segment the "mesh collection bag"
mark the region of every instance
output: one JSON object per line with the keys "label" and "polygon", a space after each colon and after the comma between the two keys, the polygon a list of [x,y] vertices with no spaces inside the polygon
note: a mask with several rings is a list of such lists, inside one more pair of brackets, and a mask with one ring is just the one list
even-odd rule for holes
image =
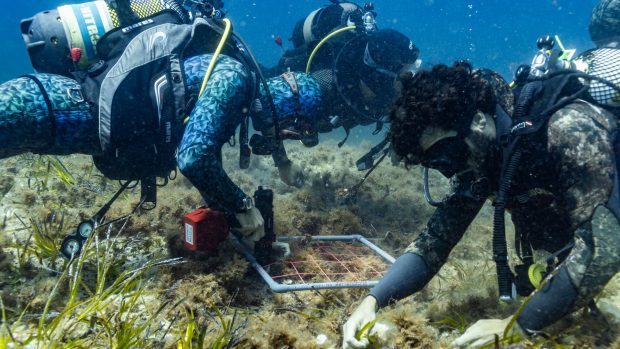
{"label": "mesh collection bag", "polygon": [[[581,61],[588,66],[587,74],[599,77],[607,80],[616,85],[620,86],[620,49],[612,48],[599,48],[584,52],[574,60],[578,65]],[[589,92],[592,97],[598,103],[612,107],[620,107],[620,93],[611,87],[603,83],[596,81],[592,81],[590,87]]]}

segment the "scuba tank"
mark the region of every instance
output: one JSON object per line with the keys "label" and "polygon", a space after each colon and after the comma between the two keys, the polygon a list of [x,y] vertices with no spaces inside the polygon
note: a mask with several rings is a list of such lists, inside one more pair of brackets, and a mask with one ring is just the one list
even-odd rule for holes
{"label": "scuba tank", "polygon": [[332,4],[318,9],[312,12],[305,18],[298,21],[293,30],[291,40],[295,48],[309,45],[322,39],[334,30],[352,24],[361,23],[361,19],[363,15],[363,11],[361,7],[354,3],[348,2],[344,2],[336,4]]}
{"label": "scuba tank", "polygon": [[97,41],[108,32],[118,27],[124,27],[138,22],[142,19],[167,10],[176,12],[184,22],[189,23],[190,17],[187,11],[175,0],[145,0],[141,1],[123,0],[98,0],[84,3],[61,6],[55,9],[41,12],[32,17],[21,21],[20,26],[23,39],[26,45],[33,68],[40,73],[48,73],[62,75],[70,77],[72,72],[86,70],[92,64],[98,61],[98,54],[96,50]]}

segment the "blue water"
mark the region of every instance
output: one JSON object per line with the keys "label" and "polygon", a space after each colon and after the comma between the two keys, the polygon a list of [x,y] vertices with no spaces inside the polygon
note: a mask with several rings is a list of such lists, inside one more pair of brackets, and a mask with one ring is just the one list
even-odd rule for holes
{"label": "blue water", "polygon": [[[379,15],[377,19],[380,27],[397,29],[407,34],[420,49],[422,60],[428,63],[450,63],[457,59],[469,58],[475,65],[495,69],[509,79],[518,64],[529,62],[536,49],[535,42],[539,36],[547,34],[558,34],[566,46],[581,51],[591,47],[587,27],[591,11],[597,0],[522,0],[518,1],[494,0],[374,0],[375,7]],[[283,38],[286,46],[295,22],[328,1],[310,0],[225,0],[227,14],[232,18],[236,29],[249,43],[260,62],[268,66],[275,64],[282,52],[271,37],[277,34]],[[72,2],[47,0],[27,1],[13,1],[3,0],[0,5],[0,31],[3,35],[2,54],[3,68],[0,72],[0,82],[32,71],[19,30],[19,21],[37,12]]]}
{"label": "blue water", "polygon": [[[592,47],[588,32],[588,24],[591,12],[598,0],[522,0],[518,1],[498,0],[374,0],[375,8],[378,13],[377,21],[381,28],[393,28],[407,34],[421,50],[420,58],[428,65],[439,63],[449,64],[458,59],[469,59],[475,66],[494,69],[510,80],[518,64],[529,63],[536,50],[536,40],[541,36],[558,34],[567,48],[577,48],[578,53]],[[267,66],[275,65],[282,53],[282,49],[273,40],[273,36],[282,36],[285,48],[291,46],[288,41],[295,23],[312,11],[329,2],[317,0],[225,0],[225,10],[233,22],[235,30],[246,40],[261,63]],[[32,71],[21,36],[19,28],[19,21],[41,11],[77,1],[40,0],[34,1],[14,1],[2,0],[0,7],[0,31],[3,35],[1,82]],[[354,128],[349,143],[365,140],[376,141],[381,135],[374,137],[369,136],[374,127]],[[345,133],[340,129],[328,135],[321,135],[321,140],[328,137],[341,140]]]}
{"label": "blue water", "polygon": [[[591,13],[598,0],[515,0],[374,0],[378,15],[377,20],[380,28],[393,28],[407,34],[420,49],[420,57],[426,65],[440,63],[450,64],[458,59],[469,59],[475,66],[490,68],[500,72],[507,80],[511,79],[518,65],[530,62],[537,49],[535,40],[544,35],[559,35],[566,48],[575,48],[580,52],[593,47],[588,32],[588,24]],[[246,38],[260,62],[270,67],[276,63],[282,52],[271,37],[280,35],[286,44],[295,23],[316,8],[329,2],[314,0],[252,0],[232,1],[226,3],[229,15],[234,21],[236,30]],[[374,126],[364,128],[356,127],[347,141],[351,145],[364,141],[378,143],[385,133],[371,137]],[[321,140],[328,138],[340,140],[346,136],[341,128],[326,135],[321,135]]]}

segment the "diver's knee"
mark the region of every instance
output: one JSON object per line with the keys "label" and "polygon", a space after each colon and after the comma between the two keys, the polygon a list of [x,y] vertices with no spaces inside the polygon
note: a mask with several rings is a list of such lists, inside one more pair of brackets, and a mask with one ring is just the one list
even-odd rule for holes
{"label": "diver's knee", "polygon": [[567,265],[573,282],[578,289],[579,294],[579,298],[577,302],[578,307],[584,306],[603,289],[608,282],[620,269],[620,244],[617,237],[620,233],[620,226],[616,217],[606,206],[599,206],[595,211],[591,221],[591,233],[590,240],[586,245],[577,243],[567,261]]}
{"label": "diver's knee", "polygon": [[593,259],[596,262],[603,260],[612,268],[616,271],[620,270],[620,240],[618,239],[620,235],[620,223],[617,216],[606,206],[599,206],[595,211],[592,220],[592,240],[594,248]]}
{"label": "diver's knee", "polygon": [[517,320],[520,327],[527,332],[532,333],[539,331],[563,317],[571,312],[578,298],[578,291],[572,281],[565,267],[560,267],[556,274],[543,285],[532,297],[525,305]]}

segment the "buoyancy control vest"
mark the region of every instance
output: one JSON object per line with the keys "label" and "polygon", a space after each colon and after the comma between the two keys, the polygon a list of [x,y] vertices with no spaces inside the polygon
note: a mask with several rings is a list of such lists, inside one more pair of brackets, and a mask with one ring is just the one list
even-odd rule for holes
{"label": "buoyancy control vest", "polygon": [[97,49],[100,60],[86,72],[76,74],[93,113],[99,117],[99,137],[102,154],[93,156],[94,163],[102,173],[111,179],[135,180],[150,176],[166,177],[176,166],[174,154],[182,133],[187,101],[181,62],[182,53],[189,44],[196,28],[201,25],[199,20],[193,25],[184,25],[174,13],[166,11],[147,18],[136,24],[109,32],[98,42]]}

